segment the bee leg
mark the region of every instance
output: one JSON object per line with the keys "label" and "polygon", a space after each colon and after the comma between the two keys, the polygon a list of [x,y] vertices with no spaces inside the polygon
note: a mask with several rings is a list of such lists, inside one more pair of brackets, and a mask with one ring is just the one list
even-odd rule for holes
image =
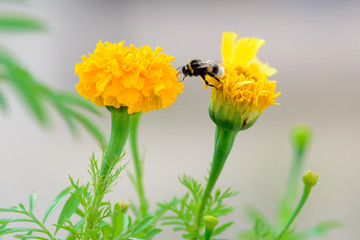
{"label": "bee leg", "polygon": [[176,69],[177,71],[177,75],[175,76],[178,76],[180,74],[182,66],[181,66]]}
{"label": "bee leg", "polygon": [[214,78],[220,83],[222,83],[213,73],[209,72],[207,74]]}
{"label": "bee leg", "polygon": [[207,86],[213,87],[217,88],[215,86],[209,83],[206,79],[204,75],[200,75],[203,80]]}

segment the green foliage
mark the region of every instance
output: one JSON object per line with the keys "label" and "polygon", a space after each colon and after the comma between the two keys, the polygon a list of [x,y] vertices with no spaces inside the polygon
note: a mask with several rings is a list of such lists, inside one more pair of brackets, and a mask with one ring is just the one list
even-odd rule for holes
{"label": "green foliage", "polygon": [[303,230],[299,232],[295,232],[296,226],[287,230],[287,231],[281,238],[277,238],[278,233],[279,235],[279,230],[267,221],[265,217],[256,209],[253,207],[247,207],[247,214],[252,222],[254,222],[254,225],[252,229],[242,231],[239,235],[239,239],[254,240],[304,240],[313,237],[322,237],[326,236],[329,230],[340,227],[339,223],[335,221],[328,221],[322,222],[318,224],[313,227]]}
{"label": "green foliage", "polygon": [[0,12],[0,31],[22,31],[20,32],[27,31],[42,31],[46,29],[46,23],[42,20],[35,16],[30,15],[28,14],[20,13],[16,13]]}
{"label": "green foliage", "polygon": [[[204,191],[205,187],[194,179],[185,175],[179,181],[189,190],[182,198],[173,198],[172,201],[158,204],[159,208],[156,215],[161,219],[162,225],[174,225],[173,230],[187,232],[181,236],[186,239],[194,239],[192,238],[204,239],[203,233],[202,235],[196,234],[195,217],[200,206],[201,197]],[[224,191],[217,189],[213,195],[210,198],[206,206],[205,215],[210,215],[218,218],[226,215],[232,212],[235,208],[224,203],[224,200],[236,196],[239,192],[234,192],[229,188]],[[217,236],[223,232],[233,224],[233,222],[228,222],[215,228],[212,236]],[[162,216],[167,212],[171,212],[166,216]],[[202,222],[201,228],[203,229],[204,225]]]}
{"label": "green foliage", "polygon": [[[64,208],[60,215],[56,230],[61,229],[69,232],[67,239],[102,239],[106,240],[115,239],[150,239],[162,230],[151,227],[154,217],[146,217],[137,222],[133,222],[130,216],[123,210],[119,204],[114,205],[107,201],[102,201],[106,193],[110,192],[123,169],[126,165],[120,166],[112,173],[103,179],[100,174],[100,169],[98,163],[93,153],[90,159],[90,164],[89,171],[91,178],[91,184],[79,185],[79,181],[75,182],[70,176],[70,181],[74,190],[71,196],[66,203]],[[81,218],[76,222],[71,221],[70,217],[75,213]],[[116,165],[122,158],[118,158],[113,164]]]}
{"label": "green foliage", "polygon": [[[91,103],[78,96],[72,94],[54,90],[39,81],[24,67],[4,48],[0,46],[0,83],[6,83],[11,86],[16,90],[35,117],[43,125],[49,124],[49,115],[46,106],[49,104],[57,110],[64,119],[72,133],[76,135],[78,131],[77,123],[86,128],[99,142],[102,146],[106,143],[102,132],[97,126],[78,110],[81,109],[100,115],[100,111]],[[0,31],[32,31],[45,30],[45,22],[35,17],[21,13],[0,13]],[[8,109],[8,104],[4,95],[0,87],[0,110],[5,111]]]}
{"label": "green foliage", "polygon": [[[10,56],[11,55],[2,48],[0,48],[0,66],[2,71],[1,73],[2,79],[15,88],[34,115],[41,124],[48,124],[49,121],[45,103],[50,103],[61,115],[69,127],[73,134],[77,134],[78,129],[76,125],[78,123],[84,126],[101,144],[105,144],[104,136],[99,128],[79,112],[78,107],[90,111],[100,116],[100,111],[91,103],[78,96],[68,93],[55,91],[34,79],[31,73],[18,64],[16,60]],[[3,110],[7,108],[6,100],[0,92],[0,104]]]}
{"label": "green foliage", "polygon": [[[28,239],[52,239],[50,240],[63,239],[56,236],[60,230],[64,231],[67,235],[66,239],[79,239],[126,240],[130,239],[137,240],[146,240],[151,239],[162,230],[153,227],[155,218],[151,216],[143,218],[138,221],[133,222],[131,217],[118,203],[112,204],[108,201],[102,201],[105,194],[111,191],[115,184],[120,174],[126,165],[118,167],[105,179],[101,179],[99,166],[94,154],[90,158],[89,172],[91,177],[91,181],[85,185],[81,185],[70,177],[71,186],[61,191],[55,199],[51,202],[46,211],[41,222],[33,213],[37,197],[36,193],[32,193],[29,198],[29,209],[26,209],[22,203],[16,207],[10,208],[0,208],[0,212],[6,213],[19,214],[23,216],[16,218],[6,218],[0,219],[0,236],[5,235],[14,235],[15,238]],[[46,226],[48,217],[52,215],[64,202],[63,206],[58,218],[55,231],[52,233]],[[28,227],[9,227],[17,223],[24,223],[32,225]],[[121,161],[121,157],[114,162],[114,166]]]}
{"label": "green foliage", "polygon": [[[254,207],[249,206],[245,209],[250,222],[253,222],[253,228],[251,229],[243,230],[239,235],[239,239],[270,240],[304,240],[312,237],[325,236],[329,230],[340,226],[339,222],[332,221],[328,221],[320,223],[311,228],[300,231],[296,231],[296,225],[291,227],[292,222],[299,212],[306,200],[303,195],[299,202],[298,206],[295,209],[295,198],[297,193],[299,182],[301,181],[300,174],[304,160],[304,154],[307,149],[308,142],[311,135],[311,131],[310,127],[303,124],[297,125],[292,129],[290,134],[293,145],[294,157],[287,184],[287,189],[285,194],[278,207],[275,224],[271,224],[264,216],[261,212]],[[307,190],[305,185],[304,192]]]}
{"label": "green foliage", "polygon": [[[10,208],[0,208],[0,212],[5,213],[11,213],[22,216],[18,218],[6,218],[0,219],[0,223],[2,226],[0,229],[0,236],[2,235],[15,234],[14,237],[24,239],[52,239],[50,240],[56,239],[45,226],[45,222],[46,218],[42,223],[33,213],[34,208],[36,201],[37,196],[35,193],[31,193],[29,200],[29,209],[27,210],[23,204],[18,204],[20,205]],[[20,223],[29,223],[32,225],[28,227],[7,227],[11,224]],[[47,215],[49,216],[51,213],[50,211]]]}

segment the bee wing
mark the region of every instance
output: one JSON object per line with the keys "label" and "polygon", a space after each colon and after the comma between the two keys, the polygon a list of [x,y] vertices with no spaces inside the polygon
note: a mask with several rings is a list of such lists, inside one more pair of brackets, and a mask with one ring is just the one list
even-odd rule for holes
{"label": "bee wing", "polygon": [[215,67],[221,65],[219,66],[223,66],[223,63],[218,61],[210,60],[203,60],[205,61],[201,61],[199,65],[195,68],[202,68]]}

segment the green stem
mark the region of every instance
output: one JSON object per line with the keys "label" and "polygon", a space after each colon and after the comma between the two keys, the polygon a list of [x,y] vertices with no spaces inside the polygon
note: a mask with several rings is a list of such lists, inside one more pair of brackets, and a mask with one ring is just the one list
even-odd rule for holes
{"label": "green stem", "polygon": [[215,136],[215,146],[214,153],[209,176],[205,190],[203,194],[200,202],[200,206],[196,215],[195,216],[195,234],[199,234],[201,223],[205,213],[205,207],[218,178],[222,170],[228,156],[231,150],[236,136],[238,132],[234,131],[227,130],[218,126],[217,125]]}
{"label": "green stem", "polygon": [[130,126],[130,116],[127,112],[127,107],[116,108],[112,107],[107,107],[111,114],[111,132],[109,142],[105,154],[101,167],[100,176],[104,178],[109,175],[114,166],[114,160],[118,159],[123,151],[126,142],[129,134]]}
{"label": "green stem", "polygon": [[300,176],[303,160],[303,152],[299,151],[295,151],[294,155],[294,159],[292,165],[290,175],[289,175],[287,188],[286,195],[286,200],[290,205],[294,204],[298,187],[298,184],[300,180]]}
{"label": "green stem", "polygon": [[305,185],[303,193],[301,198],[295,210],[285,226],[282,231],[275,240],[279,240],[286,232],[289,227],[295,219],[298,214],[301,210],[305,203],[311,191],[312,187]]}
{"label": "green stem", "polygon": [[96,194],[87,212],[85,228],[85,232],[89,232],[90,234],[84,238],[87,239],[97,239],[97,233],[92,234],[91,230],[96,227],[98,220],[99,211],[101,203],[105,193],[111,173],[119,158],[124,149],[124,147],[128,137],[130,128],[130,116],[127,112],[127,107],[116,108],[114,107],[106,107],[111,113],[111,132],[109,141],[101,166],[100,172],[100,176],[97,188],[101,189],[98,192],[101,194]]}
{"label": "green stem", "polygon": [[131,119],[130,136],[130,144],[133,157],[133,161],[135,170],[135,176],[134,183],[139,199],[141,215],[142,218],[146,216],[147,217],[149,204],[145,196],[145,193],[143,185],[143,164],[139,156],[138,143],[137,137],[138,125],[139,121],[141,117],[141,112],[134,114]]}
{"label": "green stem", "polygon": [[212,237],[213,230],[207,228],[206,227],[205,232],[204,240],[211,240],[211,235]]}
{"label": "green stem", "polygon": [[47,234],[51,240],[54,240],[55,238],[53,236],[48,230],[43,223],[42,223],[31,213],[26,213],[26,215],[30,217],[34,222],[35,223],[39,225],[41,227],[45,234]]}
{"label": "green stem", "polygon": [[279,226],[283,226],[291,215],[292,211],[294,207],[295,201],[297,195],[298,185],[300,180],[300,176],[303,162],[303,155],[304,157],[303,151],[301,151],[297,149],[295,149],[291,168],[290,173],[288,177],[287,185],[285,195],[282,201],[282,203],[279,209],[278,220],[278,224]]}

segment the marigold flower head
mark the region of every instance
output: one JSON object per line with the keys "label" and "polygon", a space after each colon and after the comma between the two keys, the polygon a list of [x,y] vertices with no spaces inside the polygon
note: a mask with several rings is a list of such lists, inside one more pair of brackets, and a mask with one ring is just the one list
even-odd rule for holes
{"label": "marigold flower head", "polygon": [[138,49],[131,44],[130,47],[124,46],[124,41],[120,42],[116,44],[105,42],[105,46],[100,40],[93,54],[89,54],[89,57],[82,56],[83,62],[76,64],[75,71],[79,76],[80,80],[76,87],[77,90],[84,98],[89,99],[98,106],[128,107],[128,114],[141,111],[145,112],[168,107],[176,100],[178,94],[182,93],[183,84],[177,81],[177,71],[171,66],[170,62],[175,58],[162,52],[162,48],[156,47],[154,51],[147,45]]}
{"label": "marigold flower head", "polygon": [[225,74],[221,79],[221,84],[210,77],[206,78],[215,86],[212,90],[209,110],[211,118],[216,124],[221,126],[226,129],[239,131],[247,129],[254,124],[260,114],[269,106],[275,104],[276,97],[281,93],[275,93],[276,87],[276,81],[269,81],[268,78],[276,73],[276,69],[270,67],[267,63],[265,64],[258,60],[256,56],[259,49],[265,42],[264,40],[255,38],[241,38],[236,41],[237,33],[224,32],[222,38],[222,52]]}

